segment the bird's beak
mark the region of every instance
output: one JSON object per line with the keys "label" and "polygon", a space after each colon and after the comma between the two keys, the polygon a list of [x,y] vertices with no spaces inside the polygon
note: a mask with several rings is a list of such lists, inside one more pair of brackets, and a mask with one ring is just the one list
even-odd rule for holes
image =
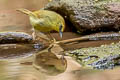
{"label": "bird's beak", "polygon": [[63,32],[61,31],[59,31],[60,36],[62,39],[62,36]]}
{"label": "bird's beak", "polygon": [[59,32],[61,39],[62,37],[62,32],[63,34],[62,29],[62,25],[60,25],[59,28]]}

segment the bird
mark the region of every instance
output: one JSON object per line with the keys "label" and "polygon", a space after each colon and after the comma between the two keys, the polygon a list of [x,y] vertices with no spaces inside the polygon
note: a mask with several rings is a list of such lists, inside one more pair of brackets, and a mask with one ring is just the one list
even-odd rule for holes
{"label": "bird", "polygon": [[[32,26],[34,30],[41,32],[46,32],[50,34],[51,31],[55,31],[59,32],[61,39],[62,37],[62,35],[65,28],[65,21],[63,17],[59,14],[53,11],[47,10],[43,10],[31,11],[27,9],[21,8],[19,9],[17,9],[17,10],[26,14],[29,16],[30,23]],[[33,39],[35,39],[35,32],[32,33]],[[55,38],[50,35],[53,39],[55,41],[56,41]]]}
{"label": "bird", "polygon": [[[55,38],[54,37],[50,35],[50,31],[55,31],[59,32],[60,37],[62,38],[62,35],[65,28],[65,21],[63,17],[59,14],[53,11],[47,10],[43,10],[31,11],[27,9],[21,8],[16,10],[19,11],[28,15],[29,16],[30,24],[32,25],[33,29],[33,34],[32,32],[33,40],[35,40],[35,30],[39,32],[47,32],[50,36],[52,38],[52,42],[49,46],[49,49],[54,46],[54,42],[55,44],[58,43],[60,42],[57,42]],[[65,63],[64,62],[65,57],[64,59],[64,54],[61,58],[64,66]],[[45,38],[41,36],[41,38],[44,38],[46,40]]]}

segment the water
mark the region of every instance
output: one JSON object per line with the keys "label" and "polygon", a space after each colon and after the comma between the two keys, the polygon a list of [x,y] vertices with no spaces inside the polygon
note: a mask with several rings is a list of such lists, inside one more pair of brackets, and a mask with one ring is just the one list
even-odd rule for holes
{"label": "water", "polygon": [[24,62],[29,61],[30,62],[31,61],[32,63],[32,57],[27,57],[29,58],[23,58],[19,59],[21,58],[17,59],[19,58],[16,59],[0,60],[0,80],[40,80],[38,79],[43,80],[45,80],[45,76],[40,72],[34,68],[33,67],[31,64],[22,64],[23,62],[24,60]]}
{"label": "water", "polygon": [[[20,46],[19,47],[19,48],[12,47],[6,50],[5,49],[0,51],[2,57],[6,58],[10,57],[10,59],[0,59],[0,80],[45,80],[45,76],[40,72],[34,68],[33,68],[32,64],[20,64],[24,61],[32,62],[33,59],[30,56],[35,52],[32,47],[29,46],[28,48],[20,48]],[[37,10],[43,7],[48,1],[42,0],[19,0],[21,1],[15,0],[0,0],[0,31],[19,31],[26,32],[31,34],[32,33],[31,30],[32,27],[31,26],[29,23],[28,17],[25,15],[21,13],[16,11],[16,9],[22,8],[26,8],[32,10]],[[20,44],[18,45],[23,45],[24,44]],[[22,55],[21,52],[24,52]],[[25,55],[27,56],[22,56]],[[13,57],[14,55],[14,59]],[[20,56],[22,57],[19,57]]]}
{"label": "water", "polygon": [[[81,66],[73,60],[71,58],[67,58],[68,65],[67,66],[67,70],[64,72],[55,76],[48,76],[44,74],[38,70],[33,67],[32,64],[33,59],[34,59],[32,55],[27,55],[29,56],[19,57],[15,57],[12,59],[0,59],[0,80],[119,80],[120,78],[120,68],[116,68],[112,70],[98,71],[91,70],[87,69],[81,69]],[[21,13],[16,11],[16,9],[22,8],[26,8],[32,10],[37,10],[43,7],[48,1],[46,0],[10,0],[0,0],[0,31],[21,31],[26,32],[31,34],[31,30],[32,28],[30,24],[27,16]],[[93,46],[97,45],[98,47],[98,44],[94,44],[91,42],[84,42],[86,43],[81,43],[82,48],[83,47],[90,46],[92,45]],[[76,44],[71,46],[72,48],[76,48],[80,45]],[[63,38],[68,38],[64,36],[63,36]],[[8,54],[6,53],[6,55],[10,55]],[[97,42],[97,43],[101,44],[98,42]],[[2,52],[2,51],[0,52],[1,54]],[[102,41],[101,43],[103,43]],[[18,56],[20,56],[19,54]]]}
{"label": "water", "polygon": [[0,0],[0,31],[18,31],[31,32],[31,24],[30,26],[29,21],[28,16],[27,16],[24,14],[17,11],[16,10],[20,8],[26,8],[30,10],[38,10],[44,6],[44,5],[48,3],[48,0],[28,0],[30,1],[24,0],[19,0],[21,1],[15,0],[10,0],[12,1],[8,0]]}

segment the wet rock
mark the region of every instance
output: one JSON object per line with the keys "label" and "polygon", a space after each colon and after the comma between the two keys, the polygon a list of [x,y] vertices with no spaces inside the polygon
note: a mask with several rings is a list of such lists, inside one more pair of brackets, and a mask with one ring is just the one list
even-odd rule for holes
{"label": "wet rock", "polygon": [[5,44],[10,43],[31,43],[33,40],[32,36],[26,33],[22,32],[0,32],[0,44],[4,44],[5,42]]}
{"label": "wet rock", "polygon": [[117,66],[120,66],[120,42],[115,44],[113,43],[109,45],[102,45],[99,47],[94,47],[86,48],[78,49],[71,51],[66,52],[66,55],[73,57],[74,59],[84,67],[88,67],[94,69],[112,69]]}
{"label": "wet rock", "polygon": [[[118,0],[114,0],[113,2],[110,0],[104,0],[106,1],[101,0],[95,1],[97,0],[53,0],[52,2],[48,3],[49,4],[45,6],[44,9],[51,10],[55,11],[59,13],[67,20],[71,23],[72,23],[75,28],[74,29],[76,28],[77,29],[79,33],[87,34],[87,33],[103,31],[108,31],[113,30],[111,31],[116,31],[120,30],[120,17],[116,12],[116,10],[118,14],[119,12],[119,8],[118,8],[120,5],[120,1]],[[118,3],[117,4],[117,5],[114,4]]]}
{"label": "wet rock", "polygon": [[120,57],[120,54],[116,54],[114,55],[110,55],[102,59],[100,59],[97,61],[90,64],[89,65],[93,66],[94,69],[113,69],[115,66],[120,65],[119,61]]}
{"label": "wet rock", "polygon": [[33,54],[37,51],[39,51],[42,47],[43,49],[43,44],[39,42],[35,42],[32,37],[32,36],[26,33],[22,32],[0,32],[0,59],[4,59],[9,58],[9,59],[12,58],[23,57],[28,56]]}

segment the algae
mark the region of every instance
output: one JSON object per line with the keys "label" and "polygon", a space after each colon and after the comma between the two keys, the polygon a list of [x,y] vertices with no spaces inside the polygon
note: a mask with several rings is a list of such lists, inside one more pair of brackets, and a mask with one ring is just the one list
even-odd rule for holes
{"label": "algae", "polygon": [[101,45],[100,47],[96,47],[84,48],[78,49],[71,51],[66,51],[65,54],[69,56],[73,57],[73,59],[74,59],[84,67],[86,67],[94,69],[111,69],[115,67],[120,65],[120,42],[118,43],[113,43],[109,45]]}

